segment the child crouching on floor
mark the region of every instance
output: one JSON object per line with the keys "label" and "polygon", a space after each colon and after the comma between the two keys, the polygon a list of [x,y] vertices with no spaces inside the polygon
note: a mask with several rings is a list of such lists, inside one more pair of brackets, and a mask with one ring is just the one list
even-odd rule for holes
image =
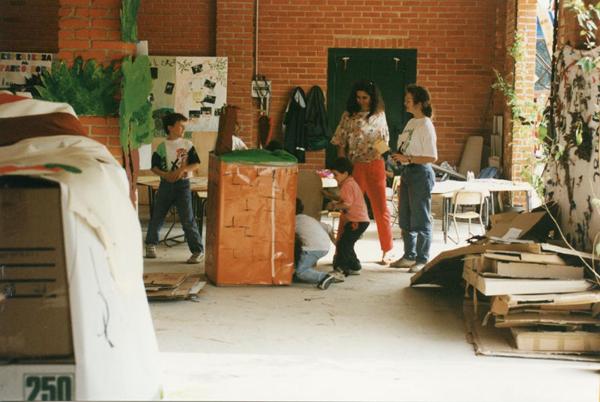
{"label": "child crouching on floor", "polygon": [[304,208],[303,203],[297,197],[296,202],[296,227],[295,231],[296,237],[297,253],[295,275],[296,279],[302,282],[312,283],[316,284],[321,289],[326,290],[332,283],[344,281],[337,273],[326,273],[315,270],[314,268],[318,260],[323,257],[329,252],[330,246],[330,239],[328,234],[322,223],[310,216],[303,214]]}
{"label": "child crouching on floor", "polygon": [[336,245],[336,253],[333,262],[334,270],[344,273],[344,275],[358,275],[362,267],[358,259],[354,249],[355,244],[365,231],[370,223],[368,212],[363,193],[359,186],[352,176],[353,164],[346,158],[337,158],[331,170],[337,182],[340,189],[340,195],[339,200],[330,202],[328,209],[337,209],[342,211],[339,222],[338,235]]}

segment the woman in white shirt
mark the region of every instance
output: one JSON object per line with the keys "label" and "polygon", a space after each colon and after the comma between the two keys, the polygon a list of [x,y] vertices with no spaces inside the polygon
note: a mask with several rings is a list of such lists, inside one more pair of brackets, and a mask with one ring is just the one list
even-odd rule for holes
{"label": "woman in white shirt", "polygon": [[413,118],[408,122],[398,140],[397,152],[392,155],[393,160],[402,165],[402,169],[400,189],[399,221],[404,244],[404,256],[389,266],[396,268],[409,268],[411,272],[418,272],[428,261],[432,235],[431,206],[431,193],[436,178],[431,165],[437,158],[436,134],[434,126],[431,120],[432,110],[429,92],[423,87],[415,85],[408,85],[406,92],[404,104],[407,112],[412,114]]}

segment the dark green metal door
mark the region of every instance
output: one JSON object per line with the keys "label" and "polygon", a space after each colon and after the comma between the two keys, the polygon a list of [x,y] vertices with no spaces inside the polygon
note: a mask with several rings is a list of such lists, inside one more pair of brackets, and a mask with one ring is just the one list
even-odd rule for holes
{"label": "dark green metal door", "polygon": [[[345,110],[347,98],[354,82],[362,79],[373,80],[381,91],[385,106],[386,116],[390,133],[390,147],[395,150],[397,138],[408,120],[409,115],[405,113],[403,102],[405,88],[408,84],[416,82],[416,63],[417,53],[416,49],[338,49],[329,49],[328,62],[328,115],[330,127],[335,130],[342,114]],[[327,157],[328,165],[335,157],[335,151],[330,146]]]}

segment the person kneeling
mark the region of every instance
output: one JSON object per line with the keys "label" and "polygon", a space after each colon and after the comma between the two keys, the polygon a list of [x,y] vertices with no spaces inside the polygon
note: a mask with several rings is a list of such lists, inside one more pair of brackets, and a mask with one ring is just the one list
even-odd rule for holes
{"label": "person kneeling", "polygon": [[295,229],[297,248],[297,253],[295,275],[296,279],[302,282],[317,284],[319,288],[325,290],[333,283],[343,281],[343,277],[334,272],[330,273],[321,272],[314,269],[317,261],[328,253],[330,248],[330,239],[326,230],[319,221],[310,216],[303,214],[304,207],[302,201],[296,198],[296,229]]}

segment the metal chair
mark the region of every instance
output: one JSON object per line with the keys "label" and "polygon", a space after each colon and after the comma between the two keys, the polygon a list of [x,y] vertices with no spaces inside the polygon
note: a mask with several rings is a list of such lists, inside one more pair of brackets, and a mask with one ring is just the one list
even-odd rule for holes
{"label": "metal chair", "polygon": [[386,189],[386,198],[387,202],[391,203],[392,207],[391,212],[391,216],[393,219],[391,223],[393,226],[397,222],[399,214],[399,187],[401,180],[401,176],[394,176],[391,189]]}
{"label": "metal chair", "polygon": [[[457,219],[464,219],[468,220],[468,231],[470,235],[475,235],[471,231],[471,220],[478,219],[481,227],[482,235],[485,231],[482,219],[482,215],[485,198],[485,194],[477,191],[457,191],[454,196],[453,203],[453,208],[452,212],[447,214],[454,224],[456,236],[456,240],[451,238],[454,242],[458,244],[460,240],[460,238],[458,230]],[[464,211],[464,207],[472,207],[472,210]]]}

